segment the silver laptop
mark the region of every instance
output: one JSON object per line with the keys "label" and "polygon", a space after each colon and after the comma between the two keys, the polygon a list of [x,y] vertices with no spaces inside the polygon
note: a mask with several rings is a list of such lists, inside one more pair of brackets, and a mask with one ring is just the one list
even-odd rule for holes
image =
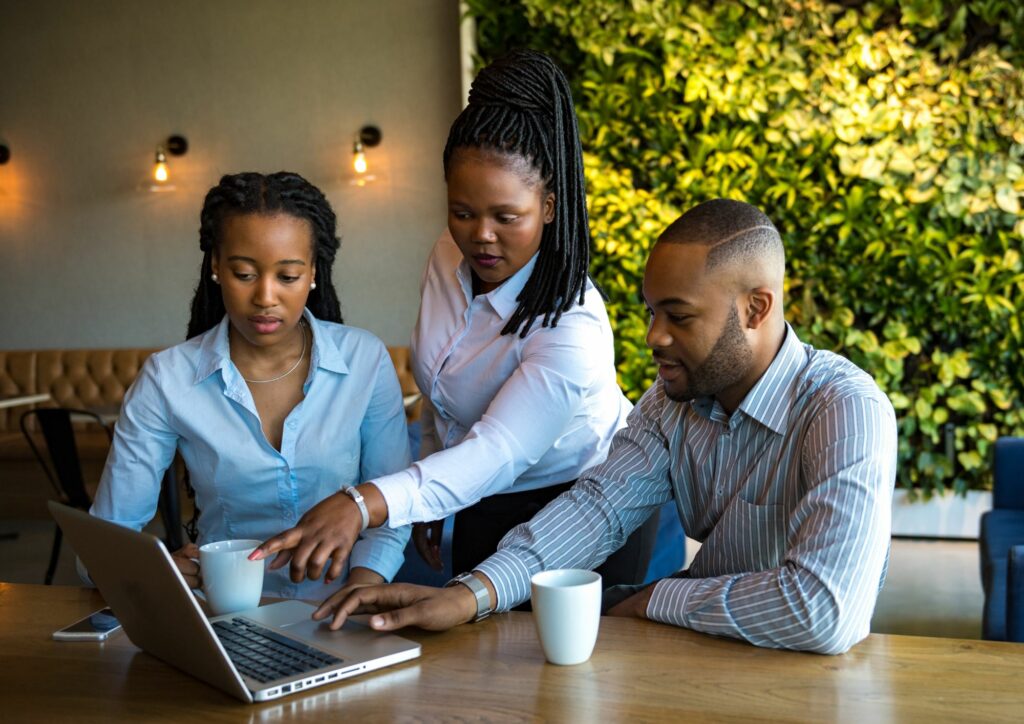
{"label": "silver laptop", "polygon": [[331,631],[326,623],[311,620],[315,606],[299,601],[286,601],[237,613],[207,619],[162,542],[157,537],[129,529],[51,501],[49,509],[122,625],[130,640],[149,654],[244,701],[266,701],[418,657],[421,645],[395,635],[377,632],[357,622],[348,620],[340,631]]}

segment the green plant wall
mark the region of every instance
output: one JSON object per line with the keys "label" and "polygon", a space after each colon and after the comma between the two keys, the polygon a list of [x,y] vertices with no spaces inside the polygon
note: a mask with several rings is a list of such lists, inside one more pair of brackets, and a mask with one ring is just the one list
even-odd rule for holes
{"label": "green plant wall", "polygon": [[640,296],[643,263],[659,231],[687,207],[716,196],[745,200],[765,210],[783,233],[788,254],[787,317],[806,342],[844,354],[873,375],[898,410],[900,434],[899,485],[927,495],[950,487],[958,492],[990,486],[990,446],[998,435],[1024,435],[1024,268],[1022,264],[1024,167],[1024,4],[1017,0],[987,0],[960,3],[924,0],[829,4],[812,0],[747,1],[557,0],[468,0],[476,22],[481,63],[513,47],[533,47],[555,56],[573,81],[585,149],[594,251],[592,273],[607,292],[616,335],[620,385],[634,401],[653,382],[655,371],[644,343],[646,321]]}

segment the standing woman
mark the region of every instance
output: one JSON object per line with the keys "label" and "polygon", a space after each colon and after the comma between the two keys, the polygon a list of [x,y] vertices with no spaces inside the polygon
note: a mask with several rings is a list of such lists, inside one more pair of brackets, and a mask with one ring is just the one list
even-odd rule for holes
{"label": "standing woman", "polygon": [[[467,571],[494,552],[502,537],[570,487],[583,470],[605,459],[614,433],[623,426],[631,406],[617,387],[611,330],[602,298],[588,276],[589,240],[581,149],[570,89],[565,76],[545,54],[518,50],[483,69],[471,87],[468,106],[453,123],[443,157],[448,197],[448,229],[435,245],[423,277],[421,305],[412,345],[414,374],[426,400],[423,458],[406,470],[359,485],[369,525],[424,523],[414,534],[420,553],[439,568],[440,519],[457,511],[452,539],[454,570]],[[318,575],[329,557],[337,567],[361,525],[360,509],[348,496],[333,496],[309,512],[298,525],[264,544],[256,555],[285,551],[270,567],[291,559],[292,579]],[[643,582],[658,521],[651,519],[602,566],[605,585]]]}
{"label": "standing woman", "polygon": [[[330,273],[339,244],[334,213],[320,190],[295,173],[226,175],[207,195],[201,215],[200,246],[204,255],[185,342],[149,357],[126,397],[91,514],[140,530],[154,515],[163,475],[177,450],[182,454],[197,496],[199,543],[235,538],[264,538],[298,520],[312,505],[345,487],[407,467],[409,461],[408,440],[399,382],[385,346],[370,333],[344,325]],[[401,566],[408,527],[370,530],[355,543],[347,580],[352,584],[388,581]],[[294,598],[323,598],[324,585],[310,580],[298,586],[278,571],[265,578],[264,595]],[[200,584],[196,545],[189,544],[172,556],[191,587]]]}

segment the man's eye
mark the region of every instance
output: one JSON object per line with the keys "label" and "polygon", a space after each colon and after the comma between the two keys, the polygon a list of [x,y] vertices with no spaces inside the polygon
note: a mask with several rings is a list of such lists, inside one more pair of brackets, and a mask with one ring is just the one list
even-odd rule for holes
{"label": "man's eye", "polygon": [[681,324],[687,321],[691,317],[688,315],[668,315],[670,321],[675,324]]}

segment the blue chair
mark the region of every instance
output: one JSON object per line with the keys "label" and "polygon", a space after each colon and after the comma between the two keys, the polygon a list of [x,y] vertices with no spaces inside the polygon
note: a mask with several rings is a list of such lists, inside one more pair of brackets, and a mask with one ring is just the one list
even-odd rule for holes
{"label": "blue chair", "polygon": [[982,637],[987,640],[1024,642],[1024,438],[1002,437],[995,444],[993,510],[982,515],[979,541],[982,583],[985,597],[982,630]]}

